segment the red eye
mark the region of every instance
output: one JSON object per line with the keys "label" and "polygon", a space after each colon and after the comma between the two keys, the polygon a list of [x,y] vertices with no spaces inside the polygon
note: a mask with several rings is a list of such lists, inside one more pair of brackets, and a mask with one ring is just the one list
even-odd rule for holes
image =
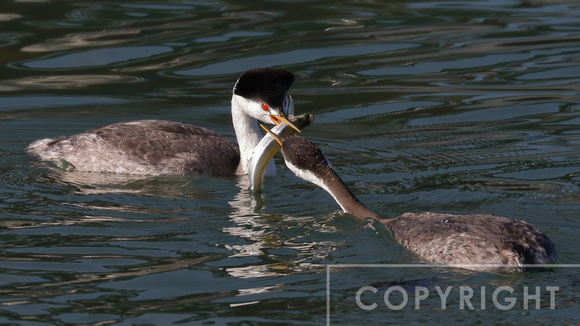
{"label": "red eye", "polygon": [[266,104],[262,104],[262,108],[264,111],[268,111],[269,109],[268,105]]}

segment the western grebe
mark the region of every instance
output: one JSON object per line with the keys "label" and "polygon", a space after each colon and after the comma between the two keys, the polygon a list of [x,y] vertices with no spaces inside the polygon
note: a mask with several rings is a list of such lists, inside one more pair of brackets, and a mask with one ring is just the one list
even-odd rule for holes
{"label": "western grebe", "polygon": [[388,228],[396,241],[410,251],[432,263],[451,265],[478,270],[496,269],[506,265],[516,267],[531,264],[546,264],[555,259],[556,253],[554,245],[546,235],[531,224],[520,220],[514,220],[499,216],[479,214],[457,215],[427,212],[419,213],[405,213],[395,219],[386,219],[371,211],[354,196],[334,170],[320,149],[304,137],[295,136],[284,139],[281,148],[287,167],[299,177],[313,183],[327,191],[341,207],[343,211],[363,220],[370,218],[378,220]]}
{"label": "western grebe", "polygon": [[[245,71],[237,81],[233,89],[231,104],[232,120],[238,144],[227,138],[208,129],[177,122],[158,120],[142,120],[116,123],[84,132],[73,136],[42,139],[35,141],[28,146],[27,150],[33,158],[44,161],[65,161],[73,165],[76,170],[90,172],[107,172],[152,175],[179,174],[191,174],[224,176],[248,174],[248,165],[255,147],[262,137],[256,120],[266,123],[287,124],[298,130],[287,118],[293,114],[293,101],[288,91],[294,80],[294,75],[287,70],[271,68],[258,68]],[[270,175],[275,174],[275,168],[272,161],[268,165],[266,174]]]}

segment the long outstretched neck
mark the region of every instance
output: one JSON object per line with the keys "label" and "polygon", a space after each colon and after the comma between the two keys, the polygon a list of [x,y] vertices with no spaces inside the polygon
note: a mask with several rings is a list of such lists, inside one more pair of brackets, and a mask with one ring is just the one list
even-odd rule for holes
{"label": "long outstretched neck", "polygon": [[364,220],[368,217],[380,220],[384,220],[381,216],[370,210],[361,202],[356,197],[344,183],[335,171],[330,166],[328,174],[333,176],[325,179],[323,188],[332,195],[335,200],[341,207],[344,211],[354,216],[360,220]]}
{"label": "long outstretched neck", "polygon": [[370,210],[355,197],[331,166],[321,150],[304,137],[295,136],[285,139],[282,145],[282,151],[287,167],[299,177],[305,180],[313,183],[327,191],[341,207],[346,212],[353,215],[362,221],[368,217],[383,220],[380,216]]}
{"label": "long outstretched neck", "polygon": [[232,120],[240,152],[240,162],[236,174],[240,175],[248,173],[248,165],[254,150],[262,136],[260,132],[258,124],[255,118],[251,117],[244,112],[243,107],[248,104],[248,100],[238,95],[233,95],[231,105]]}

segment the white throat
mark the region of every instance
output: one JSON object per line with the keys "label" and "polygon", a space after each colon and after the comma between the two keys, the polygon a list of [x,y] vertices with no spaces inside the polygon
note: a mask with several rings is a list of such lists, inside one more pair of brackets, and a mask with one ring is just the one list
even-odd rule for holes
{"label": "white throat", "polygon": [[[297,167],[289,161],[285,161],[287,167],[297,176],[302,179],[312,183],[318,186],[330,194],[342,209],[344,212],[348,213],[345,207],[341,201],[324,181],[316,176],[315,174],[310,171],[301,169]],[[329,165],[330,167],[330,163],[326,160]]]}
{"label": "white throat", "polygon": [[[250,106],[251,102],[243,97],[233,94],[231,105],[232,120],[240,152],[240,163],[236,172],[237,175],[249,174],[249,164],[255,148],[262,138],[258,123],[255,118],[252,117],[245,113],[244,108]],[[276,172],[273,160],[270,160],[266,169],[264,175],[269,176],[275,176]]]}

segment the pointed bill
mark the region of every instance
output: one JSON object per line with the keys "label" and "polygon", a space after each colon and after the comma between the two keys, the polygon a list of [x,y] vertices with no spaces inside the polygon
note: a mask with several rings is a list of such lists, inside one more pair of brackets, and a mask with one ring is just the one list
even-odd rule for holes
{"label": "pointed bill", "polygon": [[[270,133],[264,136],[260,142],[256,147],[249,163],[249,170],[250,190],[255,193],[259,193],[261,190],[264,172],[268,163],[281,148],[280,142],[273,136],[275,135],[282,140],[295,134],[297,131],[288,124],[283,123],[273,127],[271,131],[274,135]],[[303,114],[303,115],[291,117],[294,122],[293,125],[298,126],[301,130],[311,124],[314,120],[314,116],[310,114]]]}
{"label": "pointed bill", "polygon": [[281,122],[289,126],[298,132],[301,132],[300,129],[293,124],[288,120],[282,116],[278,115],[270,114],[270,116],[275,125],[277,125],[281,123]]}
{"label": "pointed bill", "polygon": [[262,124],[260,124],[260,127],[266,131],[271,136],[282,146],[282,140],[273,132],[268,128]]}

